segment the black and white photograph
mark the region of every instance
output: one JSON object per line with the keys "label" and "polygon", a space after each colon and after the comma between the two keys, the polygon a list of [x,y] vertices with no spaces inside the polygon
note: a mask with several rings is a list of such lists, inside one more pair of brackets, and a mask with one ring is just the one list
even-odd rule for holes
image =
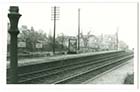
{"label": "black and white photograph", "polygon": [[16,86],[20,87],[24,85],[23,89],[24,91],[24,87],[32,86],[32,90],[35,87],[39,88],[52,87],[69,88],[67,87],[82,89],[112,89],[126,89],[134,90],[139,89],[139,55],[138,57],[139,49],[139,2],[27,2],[0,2],[0,7],[2,12],[0,16],[0,19],[2,27],[0,30],[1,42],[1,51],[2,65],[1,69],[2,73],[1,80],[2,89],[8,92],[8,88],[16,88]]}

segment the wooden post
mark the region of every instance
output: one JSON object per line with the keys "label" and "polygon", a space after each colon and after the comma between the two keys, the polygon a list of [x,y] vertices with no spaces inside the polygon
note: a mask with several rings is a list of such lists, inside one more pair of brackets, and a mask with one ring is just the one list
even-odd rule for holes
{"label": "wooden post", "polygon": [[78,52],[80,49],[80,9],[78,9]]}
{"label": "wooden post", "polygon": [[55,54],[55,46],[56,48],[55,43],[55,37],[56,25],[56,5],[54,8],[54,29],[53,42],[53,54]]}

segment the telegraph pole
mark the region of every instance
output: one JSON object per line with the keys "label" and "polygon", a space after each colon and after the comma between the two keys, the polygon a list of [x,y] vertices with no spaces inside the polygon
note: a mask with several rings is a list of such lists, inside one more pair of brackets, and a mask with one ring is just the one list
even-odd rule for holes
{"label": "telegraph pole", "polygon": [[9,12],[11,13],[8,13],[8,17],[10,21],[10,29],[8,31],[10,35],[10,83],[15,84],[19,83],[18,82],[18,71],[17,73],[18,69],[18,64],[17,49],[17,35],[19,34],[18,25],[18,21],[21,15],[20,13],[19,15],[19,8],[16,6],[10,6]]}
{"label": "telegraph pole", "polygon": [[56,25],[56,5],[54,8],[54,28],[53,41],[53,54],[55,54],[55,37]]}
{"label": "telegraph pole", "polygon": [[118,51],[119,46],[118,48],[119,44],[118,46],[119,42],[118,35],[119,27],[117,27],[116,38],[116,48]]}
{"label": "telegraph pole", "polygon": [[53,41],[53,54],[55,54],[55,40],[56,28],[56,20],[58,20],[59,15],[58,17],[59,13],[58,15],[59,11],[59,7],[54,6],[52,9],[52,19],[54,22],[54,28]]}
{"label": "telegraph pole", "polygon": [[78,9],[78,50],[80,50],[80,9]]}

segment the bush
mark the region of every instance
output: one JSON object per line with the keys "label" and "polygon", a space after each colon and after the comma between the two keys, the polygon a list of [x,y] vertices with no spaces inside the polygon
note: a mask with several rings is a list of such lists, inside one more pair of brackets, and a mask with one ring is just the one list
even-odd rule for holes
{"label": "bush", "polygon": [[132,74],[127,74],[126,78],[124,80],[124,84],[134,84],[134,73]]}

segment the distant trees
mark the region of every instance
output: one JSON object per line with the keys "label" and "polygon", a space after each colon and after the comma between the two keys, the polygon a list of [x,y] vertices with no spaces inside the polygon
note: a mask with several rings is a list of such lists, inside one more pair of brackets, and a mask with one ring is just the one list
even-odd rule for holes
{"label": "distant trees", "polygon": [[[31,51],[36,51],[37,47],[36,49],[36,43],[39,43],[43,45],[44,46],[40,49],[48,51],[52,51],[53,43],[53,38],[51,34],[48,34],[48,35],[41,30],[37,31],[32,27],[30,29],[25,25],[24,25],[18,30],[20,30],[20,34],[18,36],[18,40],[26,43],[26,50]],[[62,50],[67,49],[66,43],[67,39],[67,38],[62,32],[61,34],[59,34],[56,38],[55,46],[56,50]]]}
{"label": "distant trees", "polygon": [[83,33],[80,34],[81,38],[83,41],[82,41],[85,48],[89,47],[88,46],[90,37],[92,37],[90,30],[87,34],[88,35],[83,35]]}
{"label": "distant trees", "polygon": [[20,40],[26,42],[26,48],[31,51],[35,51],[36,49],[36,43],[40,41],[42,42],[46,42],[47,41],[47,37],[45,33],[42,32],[44,31],[35,31],[33,27],[30,28],[32,29],[28,29],[27,26],[23,26],[20,28],[20,32],[21,32],[18,37],[19,39]]}
{"label": "distant trees", "polygon": [[[53,43],[53,38],[52,34],[47,34],[43,32],[43,30],[36,31],[33,27],[29,28],[25,25],[24,25],[18,30],[20,30],[20,34],[18,36],[18,42],[25,42],[26,44],[26,48],[25,46],[24,50],[30,51],[32,51],[30,52],[39,50],[44,51],[52,51]],[[111,50],[115,49],[116,41],[116,39],[114,35],[104,35],[98,36],[91,34],[91,31],[87,32],[87,34],[80,33],[80,46],[81,50],[90,51],[96,51],[107,50]],[[68,47],[68,40],[73,37],[76,37],[74,36],[67,36],[62,33],[61,33],[57,35],[55,42],[55,47],[56,51],[66,51]],[[119,49],[123,49],[124,50],[128,49],[128,45],[124,42],[123,41],[119,41]],[[42,47],[38,49],[36,46],[37,42],[38,43],[42,45]],[[8,34],[8,50],[9,52],[10,41],[9,43],[10,38]]]}
{"label": "distant trees", "polygon": [[[67,48],[67,44],[66,46],[67,40],[67,36],[65,36],[62,32],[60,35],[59,33],[55,39],[55,49],[58,51],[62,50],[66,50]],[[46,49],[52,51],[53,43],[53,37],[50,33],[47,38],[47,40],[46,45],[47,45]]]}
{"label": "distant trees", "polygon": [[119,49],[124,50],[128,50],[128,45],[123,41],[119,41]]}
{"label": "distant trees", "polygon": [[66,49],[67,45],[68,37],[66,36],[62,33],[57,36],[57,41],[59,45],[60,46],[62,46],[59,48],[63,49]]}
{"label": "distant trees", "polygon": [[[112,34],[108,34],[102,35],[104,34],[99,35],[99,36],[91,34],[90,30],[88,33],[84,35],[82,32],[80,35],[81,39],[80,40],[80,47],[84,49],[81,50],[90,51],[96,51],[111,50],[117,50],[117,47],[116,48],[117,44],[117,40],[116,35]],[[119,41],[118,44],[119,48],[118,49],[125,50],[129,49],[128,48],[128,45],[123,41]]]}

